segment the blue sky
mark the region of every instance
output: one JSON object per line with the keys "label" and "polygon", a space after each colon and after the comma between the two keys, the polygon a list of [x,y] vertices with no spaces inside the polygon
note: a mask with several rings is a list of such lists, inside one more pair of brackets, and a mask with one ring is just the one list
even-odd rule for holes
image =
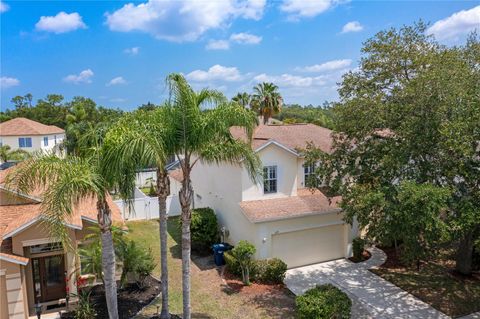
{"label": "blue sky", "polygon": [[335,0],[288,0],[271,2],[263,0],[211,0],[192,1],[178,0],[125,2],[119,1],[2,1],[0,6],[1,40],[1,109],[9,107],[12,96],[33,93],[35,100],[51,93],[63,94],[67,99],[77,95],[91,97],[101,105],[129,110],[149,101],[159,103],[166,98],[165,77],[172,72],[182,72],[195,88],[208,87],[221,90],[229,97],[239,91],[249,91],[259,81],[271,81],[277,84],[286,102],[318,105],[337,98],[336,85],[343,73],[356,67],[363,42],[380,30],[412,23],[420,19],[432,23],[429,31],[443,43],[450,45],[462,43],[469,31],[480,27],[480,1],[357,1]]}

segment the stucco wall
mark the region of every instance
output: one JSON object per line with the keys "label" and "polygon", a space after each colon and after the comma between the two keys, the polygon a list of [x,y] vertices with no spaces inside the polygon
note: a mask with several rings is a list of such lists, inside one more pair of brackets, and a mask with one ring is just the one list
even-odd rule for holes
{"label": "stucco wall", "polygon": [[[49,150],[53,149],[56,145],[61,143],[65,137],[65,134],[53,134],[49,135],[33,135],[17,136],[0,136],[3,145],[9,145],[13,149],[19,149],[19,137],[32,137],[32,147],[21,148],[24,150],[30,152],[41,150]],[[44,146],[44,137],[48,137],[48,146]],[[56,144],[55,143],[55,135],[56,137]]]}
{"label": "stucco wall", "polygon": [[8,316],[5,318],[16,319],[21,319],[28,318],[28,312],[26,300],[26,290],[24,273],[20,265],[8,262],[0,261],[0,267],[1,275],[0,284],[1,306],[7,303],[7,309],[0,309],[1,319],[4,319],[5,313],[8,312]]}
{"label": "stucco wall", "polygon": [[263,182],[260,180],[256,183],[251,180],[246,170],[244,168],[241,175],[242,181],[242,200],[245,201],[263,199],[283,197],[296,195],[297,187],[297,157],[293,154],[285,150],[274,144],[271,144],[257,153],[261,160],[263,166],[277,166],[277,192],[270,194],[264,194],[263,189]]}
{"label": "stucco wall", "polygon": [[207,165],[198,161],[192,172],[192,182],[195,193],[194,198],[194,207],[210,207],[214,209],[217,215],[220,225],[226,227],[230,234],[225,240],[233,244],[243,239],[253,241],[255,230],[254,226],[246,218],[241,211],[239,205],[242,194],[242,168],[238,165],[225,164],[217,165]]}

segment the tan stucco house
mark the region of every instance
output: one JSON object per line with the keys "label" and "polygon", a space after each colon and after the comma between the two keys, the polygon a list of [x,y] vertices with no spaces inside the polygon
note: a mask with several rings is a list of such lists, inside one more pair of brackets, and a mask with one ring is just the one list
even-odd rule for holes
{"label": "tan stucco house", "polygon": [[[66,249],[56,240],[50,236],[41,220],[41,192],[36,192],[32,194],[19,194],[5,188],[4,181],[7,174],[16,167],[0,171],[0,242],[1,246],[0,255],[0,319],[23,319],[35,314],[34,305],[40,303],[44,312],[55,311],[64,306],[67,289],[72,294],[76,293],[74,280],[80,269],[80,263],[78,257],[72,249]],[[72,218],[65,223],[68,228],[73,250],[82,241],[87,232],[88,227],[96,225],[96,204],[95,199],[89,199],[81,202],[75,209]],[[114,221],[122,223],[122,219],[118,207],[108,198]]]}
{"label": "tan stucco house", "polygon": [[[305,148],[308,142],[312,142],[324,152],[331,152],[333,139],[331,130],[312,124],[259,125],[254,131],[252,147],[262,161],[264,178],[255,183],[250,179],[246,170],[241,164],[235,165],[223,163],[218,165],[199,162],[195,165],[191,176],[195,193],[194,197],[195,207],[212,207],[216,212],[220,223],[224,228],[227,241],[234,244],[241,240],[248,240],[256,246],[258,258],[280,257],[291,268],[351,256],[351,241],[356,234],[356,227],[352,227],[343,221],[343,213],[337,205],[340,198],[328,198],[319,191],[312,192],[305,188],[305,180],[313,169],[304,165],[304,157],[301,150]],[[244,131],[238,128],[232,128],[231,133],[235,138],[246,139]],[[170,176],[174,182],[182,179],[177,172],[172,172]]]}

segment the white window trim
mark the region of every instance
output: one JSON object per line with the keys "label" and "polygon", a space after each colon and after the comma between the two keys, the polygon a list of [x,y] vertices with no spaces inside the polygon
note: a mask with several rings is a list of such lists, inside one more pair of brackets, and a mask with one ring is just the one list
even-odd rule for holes
{"label": "white window trim", "polygon": [[[263,186],[262,184],[263,190],[263,194],[267,195],[271,194],[275,194],[278,193],[278,183],[279,179],[278,170],[278,166],[276,165],[265,165],[263,168],[264,171],[266,167],[267,169],[267,175],[269,175],[268,172],[268,168],[274,168],[275,172],[275,179],[265,178],[265,176],[264,175]],[[265,182],[269,181],[271,180],[275,180],[275,191],[265,192]]]}

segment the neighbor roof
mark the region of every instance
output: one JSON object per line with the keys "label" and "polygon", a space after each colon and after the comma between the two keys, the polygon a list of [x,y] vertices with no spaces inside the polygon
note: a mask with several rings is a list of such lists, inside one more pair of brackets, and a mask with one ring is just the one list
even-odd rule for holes
{"label": "neighbor roof", "polygon": [[301,217],[310,215],[325,214],[342,211],[337,205],[340,200],[340,196],[328,199],[323,193],[317,190],[313,193],[307,189],[298,189],[297,196],[293,196],[278,198],[261,200],[243,201],[239,204],[243,212],[249,221],[256,223]]}
{"label": "neighbor roof", "polygon": [[45,125],[41,123],[25,118],[19,117],[20,118],[15,118],[2,123],[0,123],[0,136],[13,136],[36,135],[60,134],[65,132],[64,130],[56,126],[52,125]]}
{"label": "neighbor roof", "polygon": [[[260,125],[255,128],[252,141],[252,148],[256,150],[273,141],[278,143],[295,152],[298,150],[305,149],[307,143],[311,142],[322,151],[329,153],[332,151],[332,146],[333,142],[332,135],[332,130],[312,124],[283,124],[281,125]],[[232,127],[230,130],[232,134],[235,138],[247,141],[247,137],[244,129],[239,127]]]}

